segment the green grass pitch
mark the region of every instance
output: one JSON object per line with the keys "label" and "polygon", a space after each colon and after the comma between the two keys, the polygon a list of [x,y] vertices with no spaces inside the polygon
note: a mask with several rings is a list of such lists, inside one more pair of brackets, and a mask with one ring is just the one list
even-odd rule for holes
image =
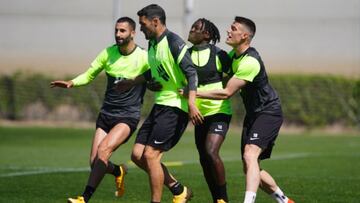
{"label": "green grass pitch", "polygon": [[[67,197],[74,197],[81,194],[87,181],[89,171],[88,162],[91,142],[94,130],[90,129],[38,128],[18,128],[0,127],[0,202],[32,203],[49,202],[54,203],[66,202]],[[325,203],[338,202],[360,202],[360,136],[348,135],[344,134],[337,136],[322,134],[299,134],[289,135],[281,133],[274,149],[272,159],[264,161],[261,166],[272,174],[282,189],[298,203],[321,202]],[[183,184],[191,187],[195,195],[191,203],[211,203],[211,198],[202,174],[192,132],[187,132],[174,149],[164,155],[164,160],[168,165],[170,170]],[[114,197],[114,180],[112,176],[106,176],[91,200],[92,203],[112,203],[119,202],[126,203],[149,202],[150,193],[146,174],[129,162],[131,150],[134,140],[134,135],[127,143],[119,148],[113,155],[111,160],[116,163],[124,162],[129,164],[129,171],[125,180],[126,192],[123,198],[118,199]],[[244,193],[244,178],[240,156],[240,132],[232,131],[228,134],[221,152],[225,164],[229,198],[231,202],[242,202]],[[269,196],[258,190],[257,202],[274,202]],[[162,202],[171,202],[171,194],[165,187]]]}

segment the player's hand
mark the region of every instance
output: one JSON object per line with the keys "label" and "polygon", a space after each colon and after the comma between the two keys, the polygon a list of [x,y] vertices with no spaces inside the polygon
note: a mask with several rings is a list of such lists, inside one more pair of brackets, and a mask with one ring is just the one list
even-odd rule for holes
{"label": "player's hand", "polygon": [[53,81],[50,83],[50,87],[52,88],[56,87],[67,88],[72,88],[74,84],[73,83],[72,81]]}
{"label": "player's hand", "polygon": [[134,85],[134,84],[133,80],[123,79],[121,80],[120,80],[116,82],[114,87],[117,92],[122,93],[127,91],[131,89]]}
{"label": "player's hand", "polygon": [[182,96],[186,98],[188,98],[188,89],[189,88],[185,87],[181,89],[178,89],[178,93]]}
{"label": "player's hand", "polygon": [[204,117],[203,117],[198,109],[195,104],[189,104],[189,116],[191,121],[194,125],[198,125],[203,123],[204,119]]}
{"label": "player's hand", "polygon": [[154,91],[159,91],[163,88],[162,87],[161,83],[157,81],[153,78],[151,80],[146,83],[146,86],[149,90]]}

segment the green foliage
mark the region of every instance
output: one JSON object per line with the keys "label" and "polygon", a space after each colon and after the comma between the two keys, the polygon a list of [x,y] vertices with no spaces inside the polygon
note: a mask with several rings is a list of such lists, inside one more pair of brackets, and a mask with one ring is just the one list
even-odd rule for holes
{"label": "green foliage", "polygon": [[312,127],[317,126],[331,125],[336,123],[346,125],[359,125],[359,120],[355,118],[359,116],[359,111],[354,107],[359,105],[360,100],[355,98],[355,94],[352,93],[356,90],[356,85],[359,81],[342,77],[318,75],[273,75],[270,79],[273,86],[279,93],[281,100],[286,122],[301,125]]}
{"label": "green foliage", "polygon": [[[310,127],[338,124],[349,126],[360,126],[360,80],[346,78],[342,77],[323,75],[271,75],[270,78],[271,85],[276,89],[280,96],[286,123]],[[45,114],[53,112],[61,105],[68,105],[78,110],[81,115],[89,114],[91,116],[84,116],[79,119],[91,120],[95,119],[102,103],[106,86],[106,77],[101,75],[88,85],[82,87],[69,89],[55,88],[50,88],[49,83],[54,79],[40,74],[27,74],[23,72],[8,76],[4,76],[0,77],[0,98],[5,98],[0,100],[0,117],[8,119],[15,119],[17,120],[26,119],[24,112],[29,106],[35,103],[41,103],[44,109]],[[241,98],[238,94],[231,98],[234,112],[233,118],[234,122],[241,122],[245,113]],[[147,91],[144,98],[144,102],[142,110],[142,116],[145,117],[150,111],[153,104],[154,97],[153,92]]]}

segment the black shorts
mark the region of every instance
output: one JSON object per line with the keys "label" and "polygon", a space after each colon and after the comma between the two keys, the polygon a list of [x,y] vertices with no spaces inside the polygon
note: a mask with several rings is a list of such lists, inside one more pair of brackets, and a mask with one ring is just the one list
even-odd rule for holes
{"label": "black shorts", "polygon": [[130,117],[116,117],[108,115],[103,113],[99,113],[96,123],[96,129],[99,128],[100,128],[106,132],[107,133],[109,133],[112,128],[116,125],[120,123],[123,123],[128,125],[130,129],[130,133],[129,137],[125,140],[125,142],[131,137],[132,133],[136,130],[139,120],[139,119],[134,118]]}
{"label": "black shorts", "polygon": [[139,130],[136,139],[135,143],[143,144],[144,145],[148,145],[160,150],[167,151],[174,147],[180,139],[187,126],[188,122],[188,114],[180,109],[179,108],[161,105],[155,104],[152,109],[149,116],[148,116]]}
{"label": "black shorts", "polygon": [[217,114],[216,114],[204,117],[204,122],[200,125],[196,125],[195,128],[195,136],[205,136],[209,134],[217,134],[222,136],[225,137],[228,130],[232,115],[222,114],[224,113],[219,113]]}
{"label": "black shorts", "polygon": [[282,115],[260,114],[254,117],[250,117],[246,116],[244,121],[243,128],[242,136],[241,149],[242,155],[244,152],[244,148],[246,144],[253,144],[258,146],[263,150],[259,157],[260,160],[270,158],[273,147],[283,121]]}

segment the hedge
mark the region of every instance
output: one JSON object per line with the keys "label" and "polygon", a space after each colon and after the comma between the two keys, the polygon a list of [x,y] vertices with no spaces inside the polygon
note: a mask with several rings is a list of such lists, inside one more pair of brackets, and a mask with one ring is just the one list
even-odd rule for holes
{"label": "hedge", "polygon": [[[272,85],[280,95],[286,124],[287,123],[301,126],[310,127],[325,126],[335,124],[339,124],[347,126],[360,126],[360,80],[338,76],[322,75],[304,75],[283,74],[279,75],[272,75],[269,77]],[[50,120],[54,119],[54,111],[62,105],[66,105],[79,112],[79,116],[74,120],[94,120],[96,117],[102,102],[106,85],[106,79],[104,75],[99,76],[89,85],[68,90],[59,88],[50,88],[49,83],[55,79],[41,74],[31,74],[22,72],[18,72],[10,76],[0,76],[0,118],[5,119],[17,120],[40,119]],[[240,123],[244,115],[244,109],[239,93],[231,99],[234,112],[233,120]],[[142,112],[143,118],[151,110],[153,99],[153,93],[148,90],[145,96]],[[43,109],[29,114],[40,114],[37,116],[30,116],[24,112],[31,110],[35,103]],[[65,77],[66,80],[73,77]]]}

